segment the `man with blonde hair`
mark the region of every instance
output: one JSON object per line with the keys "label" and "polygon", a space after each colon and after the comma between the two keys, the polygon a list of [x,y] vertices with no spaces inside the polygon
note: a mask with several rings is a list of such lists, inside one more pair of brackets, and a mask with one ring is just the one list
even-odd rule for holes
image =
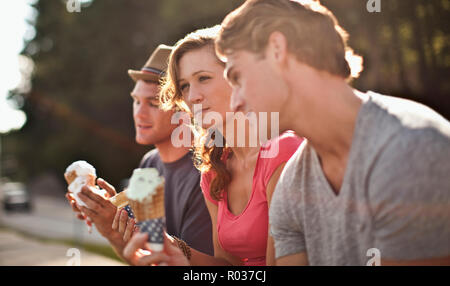
{"label": "man with blonde hair", "polygon": [[234,111],[255,112],[279,112],[279,124],[280,132],[290,129],[307,138],[287,164],[275,191],[270,212],[271,232],[275,241],[277,264],[282,265],[400,265],[427,265],[450,264],[450,180],[450,123],[434,111],[418,103],[369,92],[365,93],[353,89],[347,82],[362,70],[362,61],[347,45],[347,35],[331,12],[317,1],[307,0],[249,0],[226,17],[216,44],[216,52],[226,63],[225,75],[233,89],[231,106]]}
{"label": "man with blonde hair", "polygon": [[[166,74],[168,60],[172,47],[160,44],[151,55],[141,70],[129,70],[128,74],[135,84],[131,94],[136,135],[135,139],[138,144],[145,145],[155,145],[154,149],[145,154],[140,163],[138,168],[156,168],[165,179],[165,195],[164,202],[167,233],[175,238],[180,245],[185,243],[206,254],[213,255],[211,220],[200,187],[200,173],[193,164],[192,153],[187,146],[176,147],[172,142],[172,134],[179,125],[170,123],[176,109],[164,111],[159,108],[160,80]],[[128,219],[133,216],[129,206],[119,210],[108,200],[97,195],[84,188],[79,197],[86,203],[87,207],[81,207],[81,211],[91,218],[100,234],[108,239],[118,256],[130,263],[123,255],[123,250],[134,232],[134,219]],[[109,185],[104,179],[98,179],[98,185],[106,190],[113,196],[116,192],[113,186]],[[69,201],[80,219],[84,218],[75,202],[68,196]]]}

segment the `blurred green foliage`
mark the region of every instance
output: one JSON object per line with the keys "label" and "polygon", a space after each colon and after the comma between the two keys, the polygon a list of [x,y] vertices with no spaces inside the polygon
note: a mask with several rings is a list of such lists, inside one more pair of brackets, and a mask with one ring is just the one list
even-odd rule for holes
{"label": "blurred green foliage", "polygon": [[362,90],[374,90],[381,93],[407,98],[424,103],[436,110],[447,118],[450,118],[450,0],[381,0],[381,13],[369,13],[365,11],[367,1],[351,0],[322,0],[321,2],[334,12],[341,25],[349,32],[350,36],[349,44],[364,58],[364,71],[358,80],[354,81],[354,86]]}
{"label": "blurred green foliage", "polygon": [[[131,101],[129,94],[134,85],[126,73],[129,68],[140,69],[153,49],[160,43],[172,45],[187,33],[197,29],[220,23],[225,15],[243,2],[242,0],[151,0],[95,0],[78,13],[68,13],[64,1],[40,0],[33,5],[39,13],[35,23],[36,37],[26,44],[23,54],[34,60],[35,68],[32,80],[32,91],[26,95],[24,110],[29,118],[22,131],[8,134],[3,146],[5,153],[14,156],[20,167],[12,176],[25,180],[44,172],[53,172],[61,178],[66,167],[74,160],[83,159],[93,164],[98,170],[99,175],[117,186],[121,179],[128,177],[143,155],[152,146],[139,146],[135,143]],[[360,78],[354,81],[353,85],[362,90],[372,90],[383,93],[412,99],[427,104],[450,119],[450,83],[449,22],[450,0],[382,0],[382,13],[368,13],[365,0],[325,0],[321,2],[334,12],[340,23],[350,33],[350,44],[356,52],[364,57],[365,69]]]}
{"label": "blurred green foliage", "polygon": [[21,131],[8,134],[3,142],[3,153],[7,157],[14,157],[15,167],[3,171],[11,178],[27,181],[42,173],[54,173],[63,181],[64,170],[73,161],[83,159],[95,166],[99,175],[118,187],[121,180],[130,176],[142,156],[154,146],[139,146],[134,140],[134,127],[132,117],[132,101],[129,95],[134,84],[127,74],[128,68],[140,69],[154,49],[161,43],[172,45],[188,32],[220,23],[224,16],[243,1],[211,1],[207,0],[195,1],[171,0],[158,1],[128,0],[96,0],[81,9],[80,13],[67,11],[65,1],[41,0],[33,4],[38,13],[35,23],[36,37],[26,44],[23,54],[31,58],[35,65],[32,80],[32,91],[25,95],[25,104],[23,108],[27,115],[27,122]]}

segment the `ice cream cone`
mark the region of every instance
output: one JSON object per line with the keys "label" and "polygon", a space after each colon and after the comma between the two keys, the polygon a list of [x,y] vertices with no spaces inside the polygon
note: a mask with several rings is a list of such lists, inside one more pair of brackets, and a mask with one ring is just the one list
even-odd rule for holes
{"label": "ice cream cone", "polygon": [[95,186],[96,174],[95,168],[91,165],[85,161],[77,161],[73,163],[65,170],[64,176],[68,184],[69,185],[70,185],[79,177],[84,177],[86,182],[86,185],[91,186]]}
{"label": "ice cream cone", "polygon": [[156,187],[156,193],[152,196],[147,197],[140,201],[129,199],[129,203],[132,209],[137,222],[140,222],[152,219],[160,218],[165,216],[164,207],[164,186],[165,185],[161,184]]}
{"label": "ice cream cone", "polygon": [[68,191],[73,194],[75,199],[78,206],[87,206],[84,202],[79,199],[78,194],[83,186],[87,186],[95,193],[105,197],[106,191],[100,189],[95,185],[96,175],[96,171],[94,167],[85,161],[76,161],[69,166],[65,171],[64,176],[68,184]]}
{"label": "ice cream cone", "polygon": [[[71,172],[65,173],[64,176],[69,186],[77,177],[78,177],[75,171],[73,171]],[[86,185],[91,187],[95,186],[95,184],[96,176],[93,174],[89,174],[85,177],[86,179]]]}
{"label": "ice cream cone", "polygon": [[114,205],[119,208],[122,208],[129,204],[129,203],[128,199],[126,195],[126,191],[123,191],[110,198],[109,199],[110,202]]}
{"label": "ice cream cone", "polygon": [[77,176],[76,171],[72,171],[70,172],[66,172],[64,175],[65,178],[68,185],[69,185],[75,180]]}
{"label": "ice cream cone", "polygon": [[127,196],[135,218],[139,226],[141,232],[146,232],[149,234],[148,241],[152,250],[162,251],[165,220],[164,203],[164,178],[160,177],[157,169],[153,168],[138,168],[133,171],[127,191]]}

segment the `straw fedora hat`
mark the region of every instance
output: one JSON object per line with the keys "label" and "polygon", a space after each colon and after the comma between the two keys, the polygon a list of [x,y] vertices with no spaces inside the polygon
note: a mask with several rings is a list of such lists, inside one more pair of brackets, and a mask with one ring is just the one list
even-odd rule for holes
{"label": "straw fedora hat", "polygon": [[173,48],[169,46],[161,44],[156,49],[151,55],[147,61],[142,69],[138,71],[136,70],[128,70],[128,74],[134,81],[143,80],[150,81],[159,82],[160,77],[164,75],[167,70],[169,56]]}

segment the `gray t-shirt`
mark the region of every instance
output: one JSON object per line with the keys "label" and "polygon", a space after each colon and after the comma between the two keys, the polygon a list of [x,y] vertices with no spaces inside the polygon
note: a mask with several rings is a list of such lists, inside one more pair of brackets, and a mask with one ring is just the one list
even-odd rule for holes
{"label": "gray t-shirt", "polygon": [[212,256],[214,255],[212,240],[212,225],[210,216],[206,206],[200,186],[200,172],[194,167],[192,159],[193,154],[190,152],[175,162],[167,163],[162,163],[158,150],[154,149],[146,154],[142,160],[140,168],[152,167],[157,169],[165,179],[165,198],[166,228],[168,233],[177,237],[183,240],[192,248]]}
{"label": "gray t-shirt", "polygon": [[438,114],[425,106],[411,101],[368,92],[359,111],[344,178],[339,194],[335,194],[324,174],[317,154],[308,142],[302,144],[286,165],[275,191],[270,210],[271,232],[274,238],[277,258],[306,251],[310,265],[364,265],[376,255],[372,248],[379,250],[380,258],[388,260],[411,260],[450,256],[450,123]]}

